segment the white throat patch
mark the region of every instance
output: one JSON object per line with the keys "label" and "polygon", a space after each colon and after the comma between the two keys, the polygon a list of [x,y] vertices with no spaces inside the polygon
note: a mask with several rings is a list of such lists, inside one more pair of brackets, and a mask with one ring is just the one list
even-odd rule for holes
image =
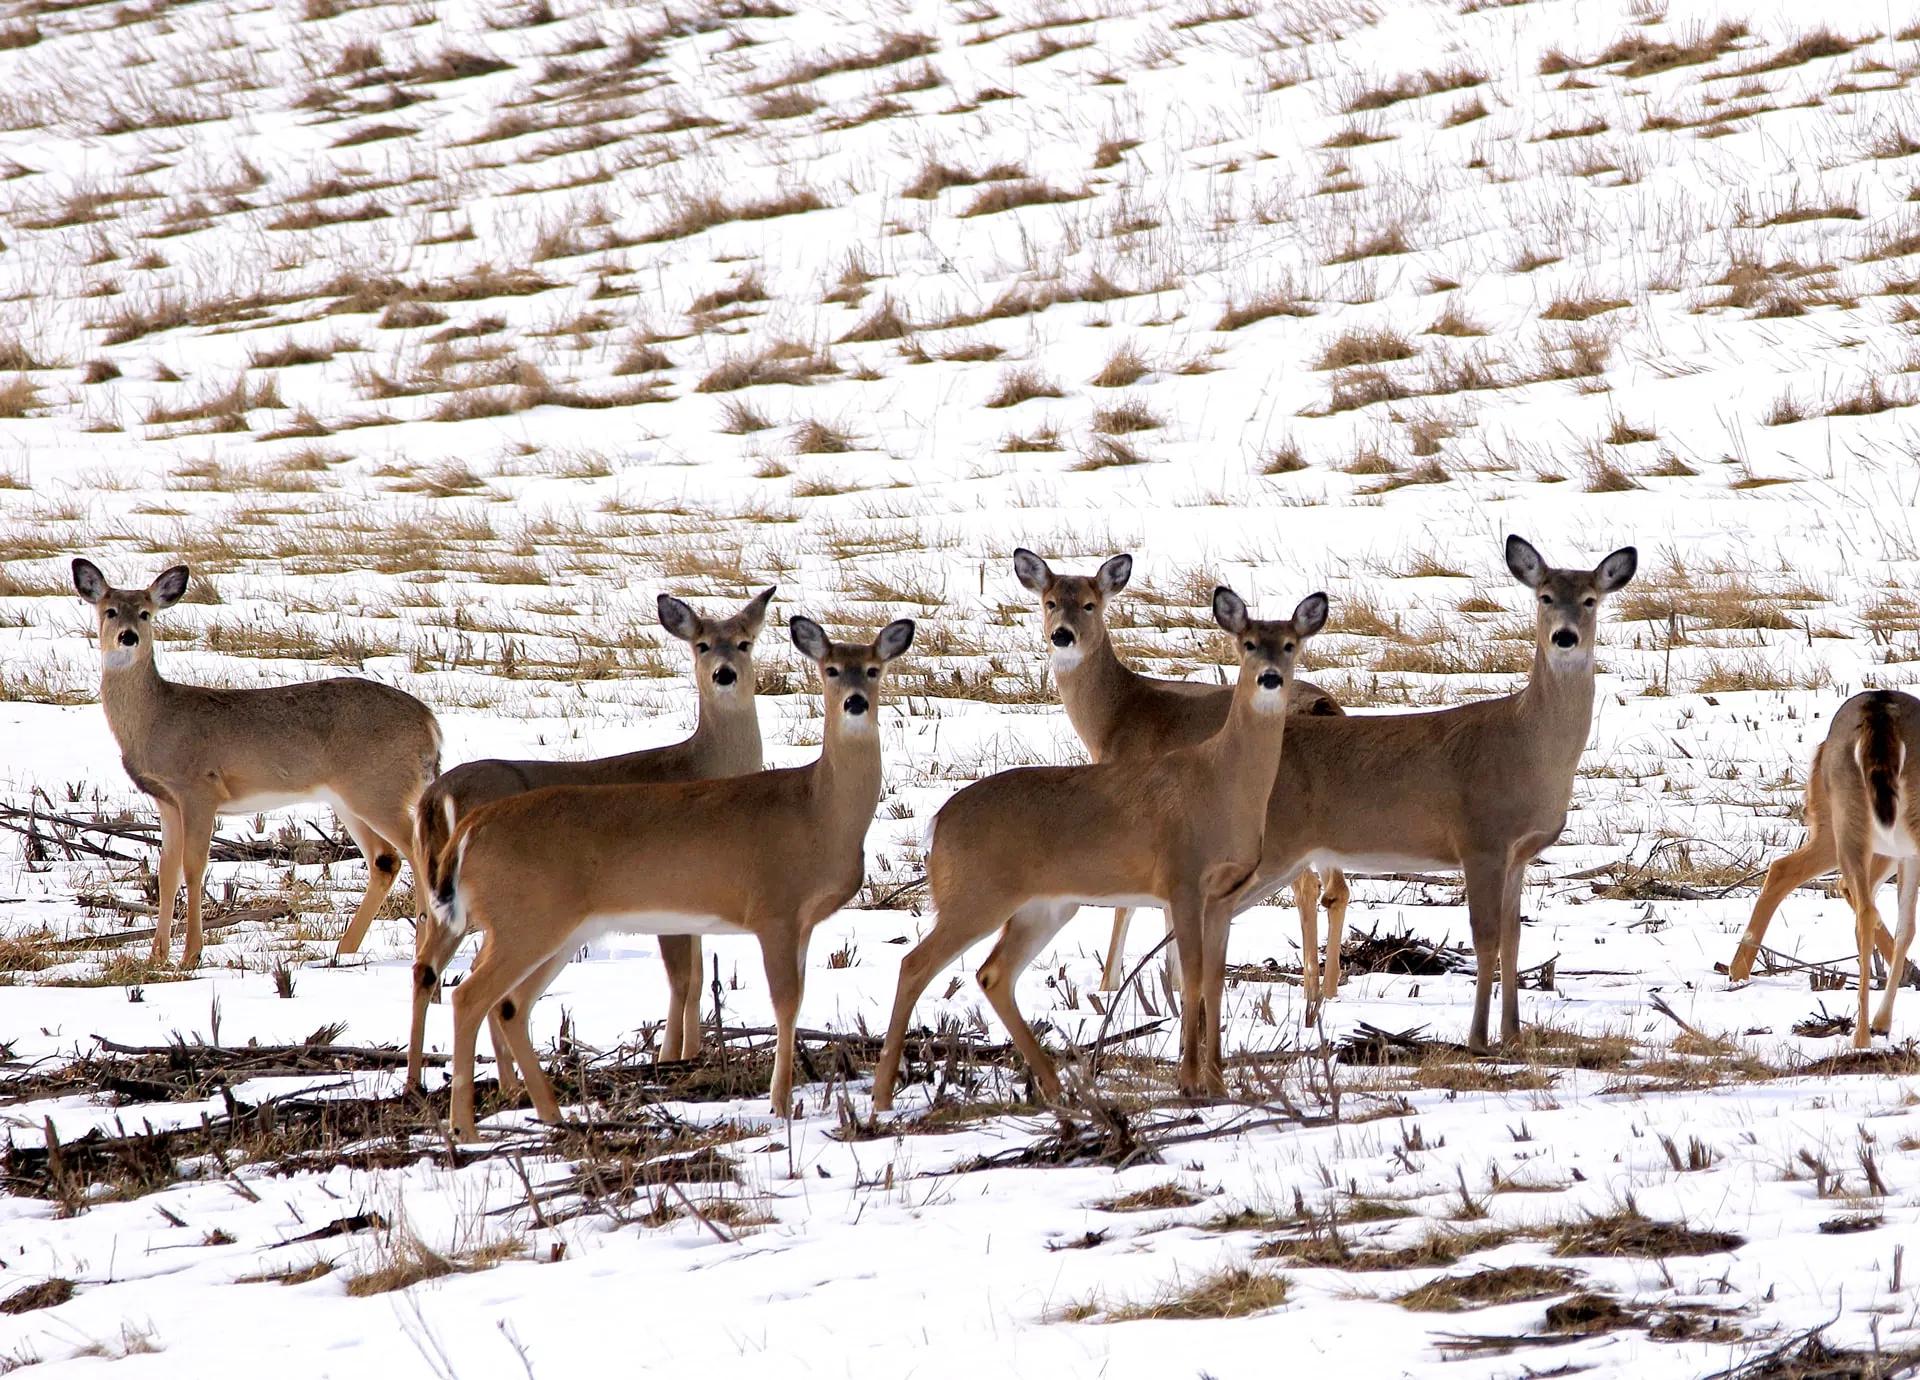
{"label": "white throat patch", "polygon": [[135,662],[137,648],[124,648],[116,645],[105,650],[103,654],[103,665],[105,669],[112,670],[126,669]]}
{"label": "white throat patch", "polygon": [[1055,674],[1070,673],[1082,662],[1083,654],[1077,643],[1071,647],[1054,649],[1051,654],[1050,663]]}

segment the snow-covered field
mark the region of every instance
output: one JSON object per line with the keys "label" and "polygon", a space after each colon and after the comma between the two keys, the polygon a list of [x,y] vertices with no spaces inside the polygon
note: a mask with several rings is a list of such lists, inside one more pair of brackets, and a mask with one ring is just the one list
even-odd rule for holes
{"label": "snow-covered field", "polygon": [[[1166,1095],[1171,1023],[1123,1046],[1100,1083],[1143,1152],[1061,1166],[1006,1163],[1060,1128],[1031,1105],[925,1114],[928,1084],[907,1088],[900,1123],[870,1123],[863,1070],[823,1057],[790,1124],[755,1097],[668,1104],[677,1141],[731,1161],[731,1176],[589,1207],[556,1188],[594,1158],[504,1110],[484,1126],[499,1153],[453,1167],[438,1137],[333,1164],[190,1156],[181,1181],[27,1194],[45,1140],[214,1119],[311,1088],[350,1100],[398,1092],[397,1072],[270,1072],[181,1100],[54,1079],[106,1041],[404,1043],[412,940],[401,896],[359,959],[329,959],[364,877],[360,864],[215,863],[214,899],[298,916],[218,930],[190,979],[77,939],[144,923],[155,850],[104,834],[0,843],[0,931],[12,1193],[0,1201],[0,1370],[119,1360],[132,1374],[550,1376],[616,1367],[644,1374],[1243,1376],[1296,1364],[1360,1375],[1800,1375],[1765,1359],[1816,1326],[1836,1350],[1920,1354],[1920,1057],[1837,1063],[1849,1040],[1794,1027],[1853,1002],[1792,965],[1848,953],[1847,907],[1813,888],[1791,897],[1767,939],[1788,961],[1733,991],[1722,974],[1765,862],[1794,843],[1806,762],[1836,704],[1863,686],[1907,686],[1920,653],[1919,371],[1920,9],[1674,0],[1155,0],[642,5],[15,1],[0,24],[0,804],[148,823],[97,705],[97,653],[67,562],[85,554],[123,585],[188,561],[194,591],[160,621],[162,669],[201,684],[259,685],[351,671],[408,689],[440,714],[450,763],[482,755],[600,755],[680,738],[694,722],[683,650],[653,623],[660,590],[716,611],[777,582],[759,689],[770,762],[806,762],[820,743],[819,698],[780,628],[802,611],[847,637],[911,615],[921,630],[882,711],[887,776],[861,901],[815,933],[801,1024],[858,1035],[883,1025],[900,953],[929,926],[914,881],[925,823],[957,786],[1005,766],[1081,756],[1048,681],[1036,610],[1009,565],[1020,544],[1073,571],[1131,550],[1138,574],[1113,613],[1122,652],[1161,675],[1225,674],[1204,599],[1224,579],[1270,617],[1324,587],[1335,612],[1305,671],[1362,713],[1457,702],[1515,687],[1531,656],[1528,600],[1499,560],[1510,530],[1567,566],[1636,543],[1641,575],[1602,615],[1601,695],[1566,834],[1533,871],[1522,963],[1555,965],[1522,1013],[1545,1034],[1511,1063],[1340,1064],[1324,1050],[1360,1025],[1461,1039],[1472,975],[1359,974],[1304,1032],[1290,910],[1242,917],[1228,994],[1239,1099],[1196,1110]],[[535,1011],[535,1038],[577,1053],[646,1044],[665,1008],[652,940],[597,944]],[[1108,913],[1084,912],[1024,979],[1022,1003],[1064,1045],[1170,1015],[1153,981],[1108,1006],[1096,989]],[[1457,886],[1359,879],[1348,931],[1466,942]],[[715,939],[728,1024],[770,1016],[752,941]],[[1000,1040],[966,968],[921,1001],[920,1021]],[[1410,1290],[1491,1269],[1485,1307],[1427,1312]],[[332,828],[318,807],[226,822],[228,837]],[[975,1098],[1019,1103],[1023,1079],[991,1066]],[[1918,996],[1894,1012],[1895,1047],[1920,1031]],[[1640,1219],[1732,1236],[1681,1240]]]}

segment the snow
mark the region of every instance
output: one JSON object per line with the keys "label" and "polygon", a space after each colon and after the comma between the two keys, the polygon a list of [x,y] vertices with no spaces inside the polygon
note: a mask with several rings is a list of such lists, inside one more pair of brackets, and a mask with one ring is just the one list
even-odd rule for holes
{"label": "snow", "polygon": [[[496,5],[14,5],[1,30],[0,114],[0,800],[146,818],[95,700],[98,659],[66,562],[83,553],[125,585],[186,559],[196,584],[163,619],[161,666],[177,679],[249,686],[350,671],[403,687],[435,707],[450,764],[480,755],[603,755],[678,740],[695,721],[682,650],[654,625],[659,591],[714,609],[780,585],[758,655],[769,766],[818,751],[819,701],[780,621],[802,611],[848,637],[910,615],[920,630],[881,711],[887,790],[869,837],[869,902],[916,876],[930,817],[960,785],[1008,765],[1078,760],[1013,547],[1077,572],[1130,549],[1137,574],[1111,611],[1123,654],[1162,675],[1220,676],[1205,594],[1224,579],[1266,617],[1325,587],[1334,615],[1305,672],[1360,713],[1457,702],[1514,688],[1529,656],[1529,603],[1498,557],[1514,530],[1566,565],[1635,543],[1641,573],[1601,614],[1600,695],[1565,837],[1530,872],[1522,963],[1556,962],[1554,990],[1521,993],[1528,1025],[1634,1043],[1625,1068],[1339,1069],[1338,1119],[1306,1048],[1360,1026],[1463,1036],[1472,977],[1351,975],[1314,1033],[1287,982],[1238,982],[1227,994],[1227,1049],[1271,1053],[1292,1104],[1205,1107],[1157,1165],[966,1169],[1054,1129],[1043,1113],[987,1115],[936,1135],[912,1124],[929,1093],[906,1087],[902,1133],[841,1140],[868,1087],[810,1084],[791,1124],[754,1099],[671,1105],[694,1126],[744,1125],[737,1184],[686,1188],[763,1221],[536,1219],[527,1192],[570,1172],[554,1154],[316,1172],[246,1165],[70,1215],[29,1196],[0,1196],[0,1296],[48,1277],[77,1283],[70,1302],[0,1318],[0,1358],[59,1372],[111,1356],[132,1375],[554,1375],[618,1365],[643,1374],[1250,1375],[1295,1358],[1367,1375],[1712,1374],[1823,1323],[1836,1346],[1920,1347],[1919,1265],[1898,1263],[1920,1213],[1920,1077],[1820,1071],[1848,1042],[1792,1029],[1854,1000],[1787,969],[1730,990],[1723,975],[1765,862],[1796,843],[1806,763],[1834,707],[1863,686],[1910,686],[1920,646],[1912,327],[1915,16],[1755,0],[1731,49],[1704,63],[1541,70],[1555,50],[1586,64],[1623,39],[1695,45],[1729,15],[1704,0],[1321,0],[1300,4],[758,6],[556,6],[557,20]],[[214,865],[212,893],[288,901],[299,920],[216,931],[191,979],[85,987],[110,952],[8,975],[0,1033],[15,1069],[44,1072],[111,1042],[291,1043],[341,1021],[348,1044],[404,1043],[412,933],[393,911],[356,959],[329,957],[364,877],[353,865]],[[1287,1303],[1217,1321],[1102,1320],[1252,1255],[1280,1229],[1205,1230],[1229,1210],[1318,1215],[1377,1198],[1417,1215],[1340,1227],[1350,1244],[1410,1245],[1431,1227],[1524,1229],[1452,1266],[1364,1273],[1284,1261]],[[1488,1265],[1554,1262],[1627,1303],[1724,1307],[1737,1340],[1654,1341],[1643,1326],[1500,1354],[1452,1355],[1447,1336],[1540,1333],[1544,1300],[1438,1315],[1392,1301],[1414,1285]],[[609,936],[564,971],[532,1015],[534,1038],[607,1050],[650,1033],[666,1003],[652,939]],[[853,907],[822,923],[810,947],[803,1026],[877,1031],[924,913]],[[76,937],[123,924],[82,896],[139,896],[140,864],[26,854],[0,842],[0,935]],[[1022,1004],[1062,1041],[1091,1041],[1107,912],[1082,911],[1022,979]],[[1631,1203],[1649,1217],[1738,1233],[1738,1249],[1698,1257],[1553,1259],[1547,1228]],[[63,1093],[0,1106],[15,1145],[222,1114],[226,1101],[147,1103]],[[1348,928],[1467,943],[1457,886],[1360,879]],[[503,1242],[503,1263],[363,1298],[345,1288],[409,1235],[456,1254]],[[1851,965],[1848,907],[1807,890],[1790,897],[1766,938],[1782,955]],[[986,182],[905,196],[931,161],[979,174],[1007,162],[1076,199],[969,216]],[[711,370],[786,344],[833,357],[811,381],[702,392]],[[802,80],[819,109],[776,118],[782,73],[925,34],[931,54]],[[740,204],[808,189],[824,209],[651,238],[701,197]],[[753,941],[712,937],[730,1023],[771,1019]],[[1000,1038],[967,968],[932,984],[916,1018]],[[392,1093],[397,1072],[246,1079],[233,1098]],[[1267,906],[1235,925],[1234,963],[1299,962],[1291,910]],[[1611,863],[1708,898],[1603,899],[1593,870]],[[1379,105],[1367,92],[1469,67],[1486,81]],[[1387,333],[1379,364],[1322,370],[1322,353],[1352,333]],[[1120,1214],[1094,1204],[1173,1181],[1196,1205]],[[1112,435],[1145,463],[1093,468],[1123,402],[1160,424]],[[1274,289],[1306,310],[1219,330],[1222,313]],[[1823,18],[1851,51],[1769,66]],[[912,325],[907,339],[843,340],[885,302]],[[421,69],[452,49],[510,65],[451,81]],[[1112,1030],[1168,1014],[1152,985],[1112,1011]],[[1025,367],[1063,395],[987,405]],[[1147,371],[1121,389],[1090,383],[1126,345]],[[320,1259],[337,1268],[293,1286],[235,1281]],[[388,1229],[281,1244],[362,1211]],[[480,264],[549,284],[507,296],[473,276]],[[695,300],[757,275],[762,296],[694,311]],[[846,433],[845,451],[800,448],[807,421]],[[292,807],[257,827],[326,826],[323,808]],[[1396,227],[1407,252],[1335,259]],[[1676,1018],[1738,1053],[1692,1053]],[[1451,308],[1487,334],[1427,333]],[[1171,1024],[1128,1051],[1171,1056]],[[668,367],[616,373],[641,344]],[[1903,995],[1894,1042],[1920,1029]]]}

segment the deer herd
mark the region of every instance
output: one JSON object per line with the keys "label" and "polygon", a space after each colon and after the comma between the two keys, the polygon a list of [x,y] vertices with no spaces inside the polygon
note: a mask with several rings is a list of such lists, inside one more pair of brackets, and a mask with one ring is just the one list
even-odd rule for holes
{"label": "deer herd", "polygon": [[[328,803],[367,860],[369,883],[337,950],[355,953],[406,859],[418,895],[408,1084],[419,1084],[427,1015],[457,947],[474,930],[482,941],[470,973],[454,992],[452,1131],[476,1136],[473,1083],[478,1025],[488,1021],[503,1091],[520,1078],[543,1121],[561,1117],[527,1030],[531,1007],[579,947],[611,931],[657,935],[670,991],[661,1057],[680,1059],[698,1052],[702,935],[753,935],[759,942],[778,1035],[771,1094],[776,1113],[791,1109],[795,1037],[811,931],[855,896],[883,780],[879,711],[891,664],[912,646],[915,624],[898,619],[867,642],[837,642],[808,617],[790,619],[791,642],[818,672],[826,720],[819,757],[803,767],[763,770],[753,651],[775,591],[769,588],[723,619],[660,595],[659,622],[692,649],[699,718],[692,736],[669,747],[588,761],[483,760],[440,773],[441,734],[431,710],[408,694],[361,677],[261,689],[210,689],[165,680],[155,662],[153,618],[187,595],[189,570],[175,565],[143,589],[113,588],[92,561],[73,561],[74,587],[96,612],[103,705],[130,778],[156,804],[163,830],[153,962],[168,959],[177,888],[186,882],[185,965],[199,961],[205,868],[216,817],[315,801]],[[998,936],[977,978],[1047,1099],[1061,1096],[1059,1074],[1014,1000],[1019,977],[1081,905],[1115,908],[1102,985],[1121,985],[1129,913],[1145,906],[1164,912],[1181,996],[1179,1088],[1191,1096],[1223,1093],[1221,1030],[1230,921],[1290,884],[1301,922],[1306,1017],[1338,993],[1348,871],[1440,869],[1462,873],[1477,970],[1469,1047],[1489,1052],[1492,988],[1501,980],[1500,1040],[1519,1036],[1520,904],[1527,866],[1561,834],[1593,715],[1598,605],[1633,579],[1638,557],[1623,547],[1590,569],[1550,567],[1525,539],[1508,537],[1505,564],[1535,598],[1535,652],[1528,682],[1515,694],[1424,713],[1350,714],[1293,669],[1330,614],[1325,594],[1309,594],[1284,619],[1258,619],[1231,588],[1214,590],[1211,613],[1239,662],[1232,686],[1147,678],[1121,661],[1108,634],[1107,607],[1130,583],[1132,558],[1115,555],[1090,576],[1063,574],[1026,549],[1014,552],[1013,575],[1039,600],[1051,672],[1088,763],[1001,771],[955,793],[933,819],[927,863],[934,924],[904,960],[872,1091],[875,1110],[889,1110],[915,1004],[930,980],[979,941]],[[1888,1032],[1920,891],[1920,699],[1876,689],[1841,705],[1808,773],[1805,846],[1773,863],[1729,971],[1746,981],[1773,913],[1794,887],[1835,868],[1854,915],[1860,970],[1855,1046]],[[1899,883],[1896,933],[1880,925],[1873,892],[1892,873]],[[1868,1020],[1873,945],[1889,964],[1882,1001]]]}

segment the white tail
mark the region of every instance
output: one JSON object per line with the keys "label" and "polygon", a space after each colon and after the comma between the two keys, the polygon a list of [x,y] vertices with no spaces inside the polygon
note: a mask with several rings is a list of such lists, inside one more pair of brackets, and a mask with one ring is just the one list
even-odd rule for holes
{"label": "white tail", "polygon": [[437,771],[442,738],[428,707],[397,689],[360,678],[339,678],[261,689],[226,690],[184,685],[164,680],[154,660],[153,616],[180,601],[189,586],[187,566],[170,567],[145,589],[113,589],[93,562],[77,558],[72,565],[75,589],[95,609],[102,660],[101,698],[125,766],[137,787],[156,801],[163,829],[153,962],[167,960],[176,894],[184,873],[187,890],[184,966],[195,966],[202,950],[203,881],[216,817],[311,801],[328,803],[369,863],[368,887],[338,946],[339,954],[355,953],[397,877],[401,858],[413,855],[417,887],[423,874],[414,851],[413,806]]}

